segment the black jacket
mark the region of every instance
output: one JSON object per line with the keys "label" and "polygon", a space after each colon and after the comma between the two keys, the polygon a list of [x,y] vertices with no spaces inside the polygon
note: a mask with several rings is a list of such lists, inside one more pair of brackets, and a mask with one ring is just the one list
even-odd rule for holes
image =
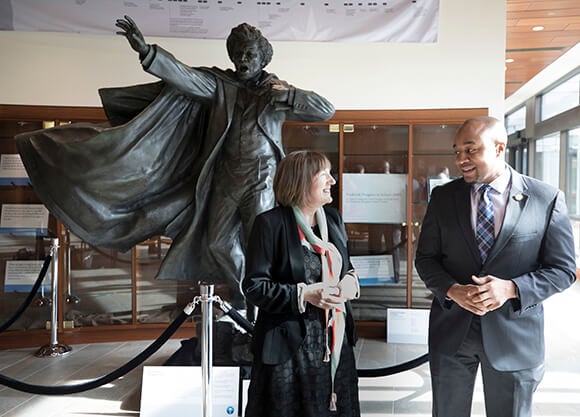
{"label": "black jacket", "polygon": [[[299,311],[297,301],[297,283],[304,282],[305,271],[303,250],[300,241],[297,224],[292,209],[288,207],[277,207],[258,216],[255,221],[249,241],[246,257],[246,275],[242,282],[243,292],[251,303],[259,307],[259,311],[253,336],[254,359],[270,365],[282,363],[290,359],[305,339],[305,327],[303,315]],[[337,248],[343,259],[341,278],[352,266],[348,253],[346,235],[343,222],[337,210],[331,207],[324,207],[327,219],[329,239]],[[350,303],[347,302],[346,334],[351,345],[355,344],[356,338]]]}

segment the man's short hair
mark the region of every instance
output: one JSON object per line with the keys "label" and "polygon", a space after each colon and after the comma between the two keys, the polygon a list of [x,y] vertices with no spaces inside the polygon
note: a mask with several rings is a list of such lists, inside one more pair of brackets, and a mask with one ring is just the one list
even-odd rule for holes
{"label": "man's short hair", "polygon": [[459,130],[461,130],[468,126],[473,125],[478,125],[483,130],[482,134],[483,134],[485,138],[490,139],[494,143],[502,143],[507,144],[507,133],[505,127],[502,122],[498,119],[490,116],[477,116],[471,118],[467,120],[460,126]]}

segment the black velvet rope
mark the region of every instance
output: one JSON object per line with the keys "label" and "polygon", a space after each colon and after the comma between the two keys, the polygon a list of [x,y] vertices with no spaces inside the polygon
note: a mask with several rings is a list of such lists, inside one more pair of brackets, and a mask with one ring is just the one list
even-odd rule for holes
{"label": "black velvet rope", "polygon": [[409,370],[414,368],[428,361],[428,353],[412,360],[403,363],[388,367],[383,368],[369,369],[358,369],[357,372],[359,377],[379,377],[391,375]]}
{"label": "black velvet rope", "polygon": [[[426,354],[406,362],[388,367],[371,369],[358,369],[357,373],[359,377],[379,377],[391,375],[409,370],[423,364],[428,361],[428,352]],[[254,325],[241,315],[237,310],[227,303],[224,303],[226,307],[221,309],[239,325],[246,330],[249,334],[253,334]]]}
{"label": "black velvet rope", "polygon": [[[67,395],[87,391],[101,386],[107,384],[131,371],[147,359],[161,347],[175,332],[179,327],[190,315],[182,312],[165,330],[162,334],[141,353],[121,367],[110,373],[100,377],[80,384],[57,386],[47,386],[28,384],[0,374],[0,384],[16,390],[33,394],[48,395]],[[391,375],[412,369],[428,361],[428,352],[418,358],[396,365],[384,368],[370,369],[359,369],[357,372],[359,377],[378,377]],[[248,321],[232,307],[226,312],[229,316],[251,334],[253,330],[253,325]]]}
{"label": "black velvet rope", "polygon": [[219,304],[220,309],[240,326],[249,334],[252,335],[254,328],[254,324],[244,317],[233,307],[228,303],[224,301],[223,304]]}
{"label": "black velvet rope", "polygon": [[147,359],[163,345],[190,315],[182,312],[165,330],[161,335],[142,352],[137,356],[118,369],[106,375],[80,384],[57,386],[50,386],[34,385],[25,383],[0,374],[0,384],[7,386],[16,390],[33,394],[48,395],[64,395],[82,392],[93,389],[111,382],[131,371]]}
{"label": "black velvet rope", "polygon": [[27,297],[11,318],[4,323],[0,328],[0,333],[4,331],[10,327],[22,314],[27,308],[30,304],[32,300],[35,296],[39,289],[45,276],[49,266],[52,259],[52,255],[48,255],[45,259],[36,281]]}
{"label": "black velvet rope", "polygon": [[[391,375],[409,370],[423,364],[428,361],[428,352],[426,354],[406,362],[388,367],[371,369],[358,369],[357,373],[359,377],[379,377]],[[241,315],[237,310],[227,303],[224,302],[225,308],[221,307],[223,311],[239,325],[250,334],[253,334],[254,325]]]}

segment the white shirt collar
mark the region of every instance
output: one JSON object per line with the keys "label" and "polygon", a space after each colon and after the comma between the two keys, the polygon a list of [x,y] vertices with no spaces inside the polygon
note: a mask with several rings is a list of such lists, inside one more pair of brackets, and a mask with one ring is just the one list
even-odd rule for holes
{"label": "white shirt collar", "polygon": [[[506,163],[506,166],[502,174],[491,182],[489,185],[495,192],[499,194],[503,194],[508,187],[510,183],[511,179],[511,172],[509,168]],[[483,184],[481,183],[475,183],[472,189],[476,192]]]}

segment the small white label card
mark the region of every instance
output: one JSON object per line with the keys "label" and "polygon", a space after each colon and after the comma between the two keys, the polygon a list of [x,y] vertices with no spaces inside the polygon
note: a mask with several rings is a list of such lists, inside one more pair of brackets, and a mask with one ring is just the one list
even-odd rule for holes
{"label": "small white label card", "polygon": [[2,204],[0,219],[0,228],[15,229],[38,229],[45,230],[48,228],[49,212],[47,208],[42,204]]}
{"label": "small white label card", "polygon": [[19,154],[2,154],[0,157],[0,185],[29,185],[28,175]]}
{"label": "small white label card", "polygon": [[395,281],[393,254],[386,254],[384,255],[375,255],[353,256],[350,257],[352,263],[359,277],[360,285],[365,286],[383,285],[393,283],[395,283]]}
{"label": "small white label card", "polygon": [[428,337],[428,328],[429,310],[424,309],[387,308],[387,343],[423,344],[427,345]]}
{"label": "small white label card", "polygon": [[[202,417],[203,400],[202,395],[202,376],[201,367],[195,366],[144,366],[142,388],[140,417]],[[238,416],[239,404],[239,367],[212,367],[212,374],[213,381],[212,388],[212,416],[219,417],[231,417]]]}
{"label": "small white label card", "polygon": [[[6,260],[5,281],[5,292],[27,292],[31,290],[39,275],[44,261],[42,260]],[[49,267],[43,280],[43,287],[50,288],[51,284],[51,271]]]}

